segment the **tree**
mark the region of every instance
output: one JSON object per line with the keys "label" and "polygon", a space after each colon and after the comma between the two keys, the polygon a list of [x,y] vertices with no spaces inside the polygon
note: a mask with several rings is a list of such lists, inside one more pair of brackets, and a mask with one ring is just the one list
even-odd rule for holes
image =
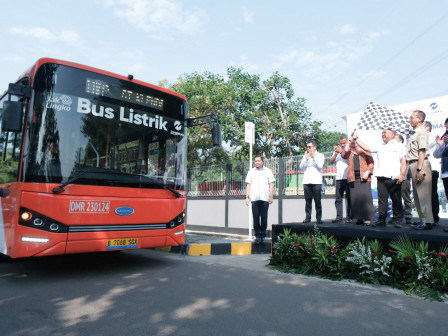
{"label": "tree", "polygon": [[[223,115],[231,101],[225,93],[228,91],[226,83],[222,77],[208,72],[202,74],[194,73],[185,75],[179,78],[176,84],[170,86],[170,89],[182,94],[187,98],[189,106],[188,109],[188,117],[191,118],[203,116],[209,114],[214,114]],[[210,132],[210,127],[206,124],[189,128],[188,137],[188,158],[189,166],[200,166],[224,163],[229,161],[229,155],[223,148],[213,147]]]}
{"label": "tree", "polygon": [[239,68],[230,67],[227,72],[227,80],[218,75],[208,72],[185,75],[169,88],[186,96],[189,103],[189,117],[196,117],[211,113],[218,114],[222,128],[222,133],[226,151],[212,147],[210,139],[208,126],[204,125],[190,129],[188,140],[190,164],[208,165],[215,163],[224,163],[230,160],[239,161],[246,160],[248,156],[249,146],[244,142],[245,122],[250,121],[255,123],[255,135],[254,154],[263,154],[266,158],[295,155],[305,148],[306,142],[310,139],[317,139],[322,132],[320,128],[321,122],[311,120],[311,114],[306,107],[304,98],[294,98],[295,94],[289,79],[276,72],[269,78],[262,82],[259,75],[252,75]]}
{"label": "tree", "polygon": [[266,135],[265,139],[262,138],[260,142],[267,157],[273,156],[291,156],[297,154],[302,149],[306,148],[306,141],[317,138],[320,128],[321,122],[311,120],[311,114],[308,110],[305,104],[306,100],[300,97],[294,99],[295,93],[289,79],[275,72],[269,79],[263,82],[263,86],[268,94],[268,98],[266,102],[262,107],[263,116],[267,127]]}
{"label": "tree", "polygon": [[322,131],[318,138],[317,139],[318,148],[320,152],[331,152],[334,150],[334,146],[339,144],[339,137],[345,133],[330,131]]}

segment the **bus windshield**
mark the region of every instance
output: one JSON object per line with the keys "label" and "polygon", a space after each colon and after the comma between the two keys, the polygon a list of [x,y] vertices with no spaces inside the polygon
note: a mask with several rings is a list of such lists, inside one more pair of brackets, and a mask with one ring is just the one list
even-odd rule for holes
{"label": "bus windshield", "polygon": [[175,190],[183,190],[185,185],[186,135],[185,125],[186,113],[186,102],[177,96],[149,87],[97,73],[58,64],[46,63],[37,70],[34,82],[33,108],[28,120],[28,128],[24,154],[23,182],[66,183],[125,187],[158,188],[164,187]]}

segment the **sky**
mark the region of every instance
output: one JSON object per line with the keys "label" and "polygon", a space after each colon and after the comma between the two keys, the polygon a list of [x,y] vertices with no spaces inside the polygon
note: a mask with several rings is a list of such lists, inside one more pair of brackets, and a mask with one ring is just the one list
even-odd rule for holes
{"label": "sky", "polygon": [[136,79],[155,84],[162,80],[175,83],[179,76],[195,72],[212,72],[225,78],[228,67],[242,67],[251,74],[258,74],[264,81],[277,71],[291,80],[296,97],[304,97],[313,119],[322,121],[324,130],[345,132],[346,126],[342,116],[363,111],[370,101],[387,106],[440,96],[448,94],[448,2],[444,0],[347,0],[343,1],[325,0],[306,1],[298,0],[269,1],[265,0],[87,0],[68,1],[44,0],[2,0],[1,4],[0,37],[0,91],[2,92],[39,58],[50,57],[79,63],[124,75],[132,74]]}

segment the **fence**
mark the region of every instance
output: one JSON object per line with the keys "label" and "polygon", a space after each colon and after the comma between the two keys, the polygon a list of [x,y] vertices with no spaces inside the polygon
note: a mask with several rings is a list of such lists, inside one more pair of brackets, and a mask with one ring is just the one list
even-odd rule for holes
{"label": "fence", "polygon": [[[245,180],[249,167],[248,161],[239,163],[191,168],[187,170],[187,176],[188,228],[194,230],[233,233],[246,233],[248,225],[248,210],[244,203],[245,189]],[[304,219],[303,172],[299,167],[303,156],[288,157],[269,159],[264,159],[264,165],[272,170],[276,179],[274,183],[274,196],[275,202],[270,207],[268,218],[269,225],[278,223],[302,221]],[[325,210],[323,219],[334,218],[335,214],[334,200],[335,188],[336,166],[329,163],[332,153],[324,153],[325,160],[323,171],[322,205]]]}
{"label": "fence", "polygon": [[[202,167],[197,167],[188,169],[187,178],[187,188],[189,197],[219,197],[228,196],[235,197],[245,195],[245,180],[249,167],[249,163],[240,163]],[[276,179],[274,186],[274,195],[292,196],[303,195],[303,170],[300,169],[300,165],[303,155],[280,158],[264,159],[264,165],[271,169]],[[335,186],[336,166],[330,164],[330,159],[333,153],[324,153],[325,161],[323,169],[323,189],[322,193],[325,195],[335,195]],[[228,194],[226,191],[228,187]]]}

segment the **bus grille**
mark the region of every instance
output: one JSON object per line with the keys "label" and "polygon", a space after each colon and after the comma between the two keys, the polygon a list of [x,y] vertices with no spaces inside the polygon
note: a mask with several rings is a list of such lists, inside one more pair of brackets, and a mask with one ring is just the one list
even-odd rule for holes
{"label": "bus grille", "polygon": [[137,225],[107,225],[85,226],[69,226],[69,232],[88,232],[109,231],[124,231],[145,230],[149,230],[166,229],[166,224],[139,224],[141,225],[135,224]]}

